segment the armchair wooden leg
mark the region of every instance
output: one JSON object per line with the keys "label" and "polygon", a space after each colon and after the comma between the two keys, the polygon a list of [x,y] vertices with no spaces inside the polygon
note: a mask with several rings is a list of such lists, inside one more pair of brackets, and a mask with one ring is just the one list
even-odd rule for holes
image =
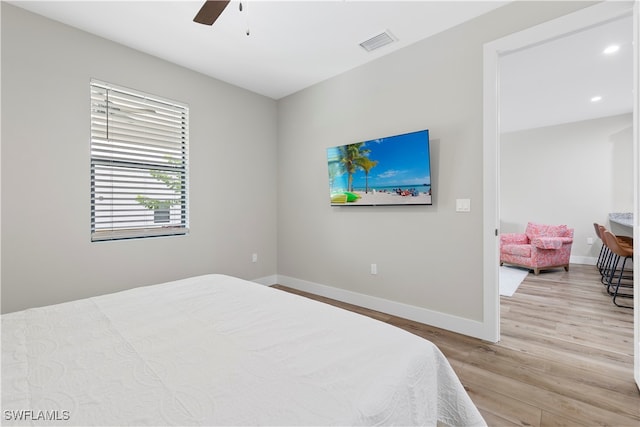
{"label": "armchair wooden leg", "polygon": [[565,271],[567,271],[568,273],[569,269],[569,265],[565,265],[564,267]]}
{"label": "armchair wooden leg", "polygon": [[533,269],[534,271],[534,275],[538,275],[540,271],[539,268],[535,268]]}

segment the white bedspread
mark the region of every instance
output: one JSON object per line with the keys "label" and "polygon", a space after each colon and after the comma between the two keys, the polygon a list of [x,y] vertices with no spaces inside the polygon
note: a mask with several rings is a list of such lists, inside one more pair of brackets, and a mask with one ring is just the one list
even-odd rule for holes
{"label": "white bedspread", "polygon": [[436,425],[437,421],[456,426],[485,424],[443,354],[431,343],[393,326],[331,306],[229,276],[207,275],[46,307],[2,315],[2,423],[6,425],[414,425]]}

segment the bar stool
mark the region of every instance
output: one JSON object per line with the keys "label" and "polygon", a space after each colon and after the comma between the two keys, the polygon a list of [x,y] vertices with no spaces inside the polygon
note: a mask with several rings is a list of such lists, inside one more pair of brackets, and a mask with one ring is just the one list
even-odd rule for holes
{"label": "bar stool", "polygon": [[[610,274],[615,273],[615,268],[612,272],[612,267],[616,257],[607,244],[603,236],[605,231],[609,231],[604,226],[594,223],[594,227],[598,232],[595,234],[602,240],[602,245],[597,264],[601,277],[601,283],[609,288],[608,282]],[[633,238],[625,236],[616,236],[614,235],[621,246],[633,250]],[[602,258],[599,258],[601,254]]]}
{"label": "bar stool", "polygon": [[[619,297],[633,297],[632,294],[619,293],[620,288],[633,288],[633,269],[625,270],[627,260],[633,260],[633,245],[626,244],[616,236],[606,229],[600,232],[608,248],[613,253],[612,262],[610,266],[610,272],[607,281],[607,292],[612,296],[612,300],[615,305],[619,307],[630,308],[634,308],[631,306],[618,304],[615,300]],[[621,269],[617,273],[617,268],[621,258],[623,261]]]}

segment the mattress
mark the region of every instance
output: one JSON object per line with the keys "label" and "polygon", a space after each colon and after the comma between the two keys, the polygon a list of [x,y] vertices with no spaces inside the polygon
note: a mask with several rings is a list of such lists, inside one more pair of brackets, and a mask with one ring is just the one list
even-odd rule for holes
{"label": "mattress", "polygon": [[319,302],[229,276],[205,275],[71,302],[2,315],[2,424],[12,425],[435,425],[439,422],[454,426],[485,424],[445,357],[434,344],[393,326]]}

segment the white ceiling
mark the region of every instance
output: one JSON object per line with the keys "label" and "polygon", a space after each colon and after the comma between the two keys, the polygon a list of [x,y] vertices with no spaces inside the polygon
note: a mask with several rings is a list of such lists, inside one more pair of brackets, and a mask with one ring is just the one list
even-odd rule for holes
{"label": "white ceiling", "polygon": [[[271,1],[251,0],[243,2],[243,12],[239,12],[238,1],[232,1],[212,27],[192,22],[205,0],[194,1],[8,1],[14,5],[153,55],[254,92],[278,99],[411,44],[501,6],[508,1],[360,1],[356,0],[292,1]],[[388,29],[398,41],[367,54],[358,44]],[[251,35],[245,35],[248,27]]]}
{"label": "white ceiling", "polygon": [[[501,131],[506,132],[585,120],[631,112],[633,107],[633,26],[632,17],[628,16],[596,26],[541,44],[508,54],[500,59],[500,111]],[[613,44],[620,46],[617,53],[609,55],[603,53],[604,49]],[[601,96],[601,101],[590,102],[594,96]]]}
{"label": "white ceiling", "polygon": [[[203,1],[9,1],[9,3],[260,94],[278,99],[385,55],[504,5],[509,1],[363,1],[358,0],[282,1],[251,0],[243,2],[243,12],[238,11],[238,1],[232,1],[212,27],[192,22]],[[508,55],[501,59],[501,128],[508,131],[600,117],[632,111],[632,23],[631,18],[612,22]],[[387,29],[398,41],[370,53],[366,52],[358,44]],[[616,42],[622,46],[617,55],[606,57],[601,52],[608,44]],[[598,94],[604,98],[597,104],[590,103],[588,99]]]}

